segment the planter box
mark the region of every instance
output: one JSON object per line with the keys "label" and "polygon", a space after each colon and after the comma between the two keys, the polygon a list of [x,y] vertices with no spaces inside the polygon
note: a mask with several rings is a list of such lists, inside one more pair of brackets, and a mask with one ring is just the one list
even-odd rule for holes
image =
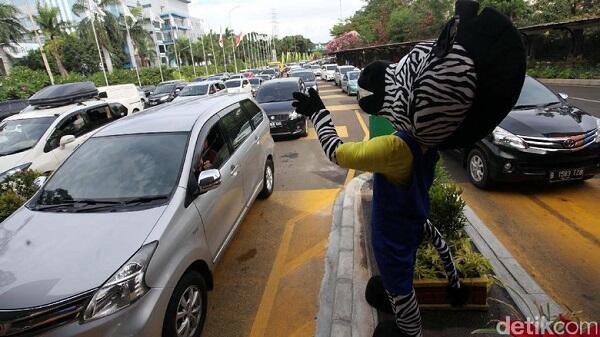
{"label": "planter box", "polygon": [[452,307],[446,300],[446,288],[448,284],[447,279],[423,280],[414,280],[414,287],[418,299],[419,305],[422,310],[475,310],[486,311],[488,308],[487,300],[488,292],[491,282],[486,276],[479,278],[473,278],[461,279],[462,284],[467,285],[471,287],[471,293],[467,304],[461,307]]}

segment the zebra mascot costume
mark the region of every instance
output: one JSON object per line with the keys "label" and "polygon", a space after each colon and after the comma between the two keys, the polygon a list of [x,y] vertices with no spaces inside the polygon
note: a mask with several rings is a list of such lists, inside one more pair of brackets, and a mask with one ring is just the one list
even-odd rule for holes
{"label": "zebra mascot costume", "polygon": [[525,51],[519,34],[508,18],[491,8],[485,8],[480,14],[477,2],[457,1],[457,15],[448,22],[437,41],[419,44],[396,64],[380,61],[373,62],[362,71],[358,83],[361,88],[373,93],[360,99],[359,104],[366,113],[382,116],[389,120],[397,131],[393,134],[361,142],[343,142],[337,134],[329,112],[314,89],[310,89],[308,94],[294,93],[296,111],[312,120],[325,154],[332,162],[342,167],[374,172],[372,215],[372,244],[375,257],[381,275],[371,278],[366,289],[366,300],[377,309],[395,314],[395,321],[381,322],[375,330],[374,336],[422,337],[421,318],[413,286],[413,278],[416,252],[423,239],[432,242],[444,262],[449,282],[448,291],[450,304],[456,305],[465,304],[470,291],[461,284],[448,247],[439,232],[429,220],[429,190],[434,178],[434,171],[438,156],[437,150],[466,147],[489,134],[509,112],[517,100],[525,78],[526,60]]}

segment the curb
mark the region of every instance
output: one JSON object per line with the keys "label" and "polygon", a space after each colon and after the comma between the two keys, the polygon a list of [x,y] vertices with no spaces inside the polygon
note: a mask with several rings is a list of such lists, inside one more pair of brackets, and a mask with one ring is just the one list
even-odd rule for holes
{"label": "curb", "polygon": [[468,221],[465,227],[465,230],[478,250],[489,259],[495,274],[503,281],[506,286],[506,290],[517,306],[520,312],[525,315],[525,319],[541,316],[540,307],[544,307],[545,314],[552,316],[557,315],[563,312],[560,306],[549,296],[544,291],[510,253],[475,213],[470,207],[465,206],[464,213]]}
{"label": "curb", "polygon": [[364,242],[365,234],[362,227],[361,216],[362,201],[361,194],[362,188],[368,180],[367,175],[363,174],[351,180],[348,184],[339,194],[334,204],[331,231],[329,238],[329,243],[325,259],[325,270],[321,286],[319,298],[320,302],[317,318],[316,337],[351,337],[371,336],[377,323],[377,312],[366,301],[364,297],[364,290],[371,275],[370,263]]}
{"label": "curb", "polygon": [[553,85],[574,86],[592,86],[590,87],[600,86],[600,80],[595,79],[591,80],[579,79],[537,79],[540,81],[545,84]]}

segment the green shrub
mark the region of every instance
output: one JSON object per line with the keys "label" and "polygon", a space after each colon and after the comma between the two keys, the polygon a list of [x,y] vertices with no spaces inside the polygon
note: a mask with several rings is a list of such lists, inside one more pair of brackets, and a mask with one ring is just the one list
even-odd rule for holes
{"label": "green shrub", "polygon": [[10,74],[2,78],[0,82],[0,100],[17,99],[26,99],[42,88],[50,84],[50,79],[45,71],[38,70],[34,70],[24,67],[13,67]]}
{"label": "green shrub", "polygon": [[450,181],[450,179],[440,160],[436,169],[436,176],[430,192],[430,220],[434,225],[442,234],[446,239],[454,239],[462,236],[464,225],[466,221],[463,211],[465,204],[461,197],[462,189]]}
{"label": "green shrub", "polygon": [[25,171],[21,171],[6,177],[0,182],[0,222],[8,217],[35,194],[39,188],[35,184],[35,179],[43,174],[40,172],[27,170]]}

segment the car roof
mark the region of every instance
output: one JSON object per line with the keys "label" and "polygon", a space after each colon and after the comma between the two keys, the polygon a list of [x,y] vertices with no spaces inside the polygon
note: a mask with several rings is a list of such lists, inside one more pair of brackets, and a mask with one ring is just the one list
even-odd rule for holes
{"label": "car roof", "polygon": [[302,80],[300,78],[296,77],[288,77],[286,78],[280,78],[271,80],[264,82],[263,86],[273,86],[282,83],[298,83]]}
{"label": "car roof", "polygon": [[47,117],[56,117],[73,112],[86,108],[111,103],[110,101],[99,99],[91,99],[83,102],[56,107],[48,108],[36,109],[29,111],[13,115],[3,120],[14,120],[34,118]]}
{"label": "car roof", "polygon": [[129,134],[150,133],[177,132],[190,132],[198,120],[204,122],[211,118],[215,113],[250,96],[242,94],[236,95],[225,95],[206,98],[202,97],[161,105],[118,120],[101,129],[91,137],[99,137]]}

